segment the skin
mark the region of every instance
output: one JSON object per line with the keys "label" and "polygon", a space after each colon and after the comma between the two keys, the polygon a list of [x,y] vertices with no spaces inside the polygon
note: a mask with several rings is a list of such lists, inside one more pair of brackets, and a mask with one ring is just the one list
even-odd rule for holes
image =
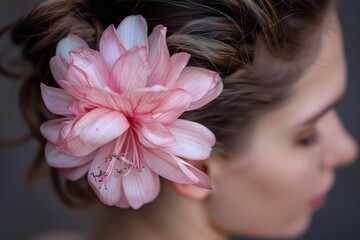
{"label": "skin", "polygon": [[323,28],[319,52],[315,60],[300,78],[295,87],[294,93],[286,103],[277,109],[266,114],[257,123],[246,153],[233,154],[230,160],[214,155],[207,160],[194,162],[200,169],[206,169],[212,180],[213,190],[209,191],[190,185],[162,182],[162,190],[157,200],[136,211],[130,210],[112,209],[102,220],[92,239],[195,239],[227,239],[230,234],[248,235],[260,237],[283,238],[299,236],[307,229],[314,211],[318,208],[333,184],[336,168],[352,163],[357,155],[357,145],[351,136],[347,133],[333,107],[344,94],[346,86],[346,71],[340,29],[336,16],[332,14]]}

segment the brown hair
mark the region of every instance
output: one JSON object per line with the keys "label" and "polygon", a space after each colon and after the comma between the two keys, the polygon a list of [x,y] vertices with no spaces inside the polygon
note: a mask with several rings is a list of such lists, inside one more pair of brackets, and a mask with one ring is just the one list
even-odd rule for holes
{"label": "brown hair", "polygon": [[[234,129],[243,134],[261,113],[283,102],[290,94],[292,85],[306,65],[302,60],[307,37],[313,26],[318,26],[330,1],[322,0],[177,0],[170,1],[162,0],[107,0],[103,1],[93,0],[47,0],[36,7],[14,25],[11,31],[12,41],[21,46],[23,58],[29,61],[32,67],[24,79],[20,93],[20,102],[24,116],[34,136],[44,145],[45,141],[38,130],[42,122],[55,117],[45,108],[40,95],[40,81],[51,86],[56,86],[49,67],[49,60],[54,55],[57,43],[69,33],[77,34],[87,41],[90,47],[96,49],[103,29],[110,24],[117,24],[125,17],[131,14],[141,14],[147,19],[150,30],[159,23],[168,28],[168,44],[171,53],[185,51],[192,55],[190,65],[201,66],[220,72],[224,80],[224,89],[221,95],[211,103],[201,109],[185,113],[182,118],[194,120],[210,128],[217,137],[217,150],[225,152],[227,148],[232,148],[231,144],[234,137]],[[95,195],[88,185],[85,177],[75,182],[65,181],[58,173],[57,169],[51,169],[53,183],[59,195],[66,204],[72,206],[82,206],[94,199]],[[30,173],[35,176],[44,165],[43,146]],[[272,60],[265,63],[255,60],[263,55]],[[301,63],[299,68],[294,68],[295,63]],[[2,68],[3,74],[8,73]],[[277,68],[278,64],[284,67]]]}

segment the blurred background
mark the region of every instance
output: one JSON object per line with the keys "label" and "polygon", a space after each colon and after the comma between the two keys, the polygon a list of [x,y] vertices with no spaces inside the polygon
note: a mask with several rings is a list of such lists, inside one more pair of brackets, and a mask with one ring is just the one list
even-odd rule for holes
{"label": "blurred background", "polygon": [[[45,179],[30,185],[26,183],[26,172],[29,167],[37,146],[36,141],[30,141],[19,146],[6,149],[0,149],[0,187],[1,191],[0,204],[0,239],[28,239],[38,233],[60,230],[86,231],[92,228],[91,213],[76,212],[63,206],[50,185],[50,181]],[[329,195],[327,205],[315,214],[310,229],[300,240],[360,240],[360,162],[358,161],[350,167],[338,170],[336,183]],[[345,98],[338,107],[338,111],[343,120],[344,124],[357,140],[360,141],[360,84],[359,80],[360,72],[360,1],[348,0],[340,0],[339,5],[340,18],[343,27],[346,55],[348,63],[349,76],[348,91]],[[16,139],[28,133],[19,110],[17,98],[19,87],[19,83],[0,77],[0,141]],[[0,28],[18,18],[31,8],[41,1],[38,0],[0,0]],[[0,39],[0,53],[2,57],[13,46],[5,39]],[[234,240],[250,240],[245,238],[234,238]]]}

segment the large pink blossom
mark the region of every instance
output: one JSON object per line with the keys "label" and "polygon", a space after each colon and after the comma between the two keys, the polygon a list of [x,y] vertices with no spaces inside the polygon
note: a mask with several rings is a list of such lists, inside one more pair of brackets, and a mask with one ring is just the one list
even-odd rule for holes
{"label": "large pink blossom", "polygon": [[184,112],[200,108],[218,96],[222,90],[222,83],[218,73],[197,67],[186,67],[190,56],[186,53],[178,53],[170,56],[166,43],[166,28],[160,25],[156,26],[151,34],[147,37],[147,24],[142,16],[129,16],[121,22],[117,29],[112,25],[105,30],[101,38],[98,51],[89,48],[86,42],[78,36],[70,34],[59,42],[55,55],[50,62],[52,73],[60,88],[41,85],[43,99],[48,109],[52,112],[63,117],[45,122],[41,127],[41,132],[48,141],[45,153],[48,164],[53,167],[60,168],[63,175],[70,180],[76,180],[87,174],[89,183],[102,202],[112,206],[137,208],[155,199],[159,192],[159,175],[174,182],[192,184],[205,188],[210,188],[210,181],[207,175],[184,160],[202,160],[208,157],[215,142],[215,137],[208,129],[197,123],[177,118]]}

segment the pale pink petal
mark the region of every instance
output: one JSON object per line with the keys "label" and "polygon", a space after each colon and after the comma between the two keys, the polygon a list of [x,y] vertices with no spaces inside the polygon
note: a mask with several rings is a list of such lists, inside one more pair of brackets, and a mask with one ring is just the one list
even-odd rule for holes
{"label": "pale pink petal", "polygon": [[57,118],[59,119],[55,119],[47,121],[41,124],[40,129],[41,134],[49,141],[53,143],[56,143],[58,139],[60,130],[60,127],[63,122],[66,122],[70,120],[70,118]]}
{"label": "pale pink petal", "polygon": [[146,167],[138,170],[134,168],[130,173],[123,177],[123,186],[125,195],[128,202],[132,208],[137,209],[141,207],[142,205],[152,201],[158,196],[160,189],[160,185],[159,176],[153,172],[153,171]]}
{"label": "pale pink petal", "polygon": [[169,94],[159,94],[159,97],[163,96],[162,101],[159,102],[160,104],[152,110],[152,117],[158,121],[160,123],[166,125],[170,124],[174,121],[179,118],[188,107],[188,104],[189,106],[191,100],[191,96],[185,91],[181,89],[176,89],[174,90],[166,92]]}
{"label": "pale pink petal", "polygon": [[77,101],[70,104],[69,109],[71,112],[77,116],[85,114],[90,111],[97,107],[93,105],[85,102],[79,101]]}
{"label": "pale pink petal", "polygon": [[169,129],[176,138],[176,145],[172,145],[165,147],[167,151],[172,154],[186,159],[195,160],[201,160],[205,159],[209,157],[212,149],[212,147],[215,143],[215,137],[213,133],[208,129],[202,125],[197,123],[185,120],[179,119],[168,126]]}
{"label": "pale pink petal", "polygon": [[102,55],[97,51],[87,48],[78,48],[70,51],[71,60],[68,69],[66,80],[71,81],[85,87],[94,87],[101,88],[107,86],[108,79],[110,74],[109,69]]}
{"label": "pale pink petal", "polygon": [[82,102],[77,105],[77,103],[70,106],[70,110],[75,113],[76,112],[82,112],[81,107],[87,107],[89,111],[93,108],[97,107],[108,108],[113,109],[117,111],[121,111],[130,112],[131,110],[131,106],[129,102],[124,97],[117,93],[109,89],[104,88],[104,89],[93,88],[85,87],[72,83],[68,81],[60,81],[60,82],[65,90],[67,92]]}
{"label": "pale pink petal", "polygon": [[77,48],[84,47],[88,47],[88,45],[83,39],[78,36],[73,34],[69,34],[68,36],[61,40],[59,42],[56,49],[56,56],[52,57],[50,61],[50,67],[53,75],[56,82],[66,79],[67,71],[68,64],[70,63],[70,57],[69,52],[74,49]]}
{"label": "pale pink petal", "polygon": [[152,87],[139,90],[135,92],[131,92],[127,93],[124,97],[129,100],[129,101],[132,106],[134,113],[150,115],[157,121],[162,124],[167,125],[171,123],[179,117],[188,107],[190,103],[191,99],[190,95],[186,91],[182,89],[167,90],[157,85]]}
{"label": "pale pink petal", "polygon": [[189,60],[190,56],[190,54],[183,52],[179,52],[181,53],[177,53],[171,56],[170,61],[169,71],[167,77],[166,76],[166,81],[164,84],[164,86],[170,89],[172,89],[175,85],[181,73],[186,66]]}
{"label": "pale pink petal", "polygon": [[41,82],[40,88],[41,86],[42,97],[47,108],[53,113],[59,115],[67,116],[68,115],[73,115],[73,114],[69,109],[69,105],[73,102],[77,100],[62,89],[58,88],[50,87],[42,83]]}
{"label": "pale pink petal", "polygon": [[177,88],[181,88],[185,90],[190,93],[192,98],[192,102],[198,101],[204,97],[208,92],[210,90],[216,86],[220,80],[219,78],[219,74],[215,72],[203,68],[195,67],[186,67],[181,73],[177,82],[175,86]]}
{"label": "pale pink petal", "polygon": [[149,74],[150,76],[151,71],[148,63],[146,49],[145,47],[139,47],[120,56],[120,57],[115,63],[111,71],[111,78],[109,84],[110,88],[120,93],[122,93],[133,89],[145,87]]}
{"label": "pale pink petal", "polygon": [[60,153],[56,150],[55,145],[49,142],[46,144],[45,151],[45,156],[48,164],[53,167],[62,168],[69,168],[78,167],[83,165],[91,161],[94,157],[93,153],[83,157],[74,157],[66,154]]}
{"label": "pale pink petal", "polygon": [[69,34],[68,36],[59,41],[59,42],[56,49],[56,55],[60,55],[61,56],[65,59],[67,63],[70,63],[70,54],[69,56],[70,51],[71,51],[76,48],[88,48],[88,44],[80,37],[74,34]]}
{"label": "pale pink petal", "polygon": [[133,16],[129,16],[122,20],[122,21],[118,27],[117,30],[119,36],[122,44],[125,48],[127,50],[128,50],[137,46],[145,46],[147,49],[147,30],[148,32],[146,20],[141,16],[139,15],[135,15],[137,16],[131,15]]}
{"label": "pale pink petal", "polygon": [[157,25],[154,29],[148,40],[149,44],[149,61],[151,69],[151,74],[147,86],[160,85],[165,85],[166,78],[168,74],[170,63],[170,57],[166,41],[166,28],[161,25]]}
{"label": "pale pink petal", "polygon": [[118,167],[119,161],[115,159],[109,160],[108,156],[113,153],[113,143],[108,143],[110,144],[105,145],[98,150],[98,152],[90,166],[88,174],[88,180],[90,185],[101,201],[105,204],[110,206],[114,205],[119,202],[121,195],[121,190],[122,174],[118,173],[117,169]]}
{"label": "pale pink petal", "polygon": [[133,125],[134,129],[137,133],[140,142],[145,146],[149,147],[168,146],[175,143],[175,138],[169,130],[169,129],[156,121],[151,117],[141,116],[140,116],[136,118],[137,119],[133,122],[134,126]]}
{"label": "pale pink petal", "polygon": [[[82,156],[89,151],[94,150],[99,147],[109,142],[118,137],[126,131],[129,127],[129,123],[124,115],[120,112],[115,111],[108,109],[101,108],[97,108],[80,117],[74,124],[71,130],[68,135],[65,139],[67,151],[68,152],[75,156]],[[85,145],[89,145],[87,151],[78,148]]]}
{"label": "pale pink petal", "polygon": [[60,146],[58,145],[64,144],[61,142],[64,142],[66,138],[69,134],[74,124],[81,117],[75,117],[77,118],[70,119],[66,121],[64,121],[60,124],[58,128],[59,130],[59,136],[55,145],[58,147]]}
{"label": "pale pink petal", "polygon": [[200,108],[207,104],[213,100],[220,95],[223,89],[223,85],[222,81],[220,77],[218,77],[218,80],[215,86],[206,93],[202,98],[197,101],[191,103],[187,110],[188,111],[189,111]]}
{"label": "pale pink petal", "polygon": [[109,109],[97,108],[86,114],[76,123],[73,129],[74,135],[78,135],[86,141],[94,143],[104,144],[110,141],[119,136],[128,129],[129,123],[122,113],[115,111]]}
{"label": "pale pink petal", "polygon": [[103,33],[99,44],[100,53],[102,54],[106,62],[109,69],[111,69],[113,65],[120,56],[126,52],[126,51],[122,44],[115,28],[114,25],[110,25]]}
{"label": "pale pink petal", "polygon": [[69,136],[72,131],[73,127],[76,123],[81,117],[82,116],[80,116],[71,121],[67,121],[60,124],[59,131],[59,137],[56,143],[55,144],[58,151],[65,154],[78,157],[82,157],[87,155],[94,151],[98,148],[98,145],[85,142],[78,136]]}
{"label": "pale pink petal", "polygon": [[121,194],[119,202],[114,205],[121,208],[126,208],[130,207],[130,205],[125,196],[123,184],[121,186]]}
{"label": "pale pink petal", "polygon": [[93,89],[89,87],[85,87],[76,83],[64,80],[61,80],[59,81],[65,91],[71,95],[75,98],[89,105],[100,106],[102,106],[97,104],[98,100],[98,98],[89,94],[89,92]]}
{"label": "pale pink petal", "polygon": [[[187,162],[179,158],[175,158],[177,159],[178,166],[179,165],[187,175],[188,177],[192,177],[193,174],[198,180],[198,182],[193,185],[203,188],[205,188],[210,190],[212,189],[211,185],[211,181],[209,176],[203,172],[193,166]],[[186,171],[187,169],[188,171],[188,172]]]}
{"label": "pale pink petal", "polygon": [[[169,95],[168,89],[164,88],[165,87],[158,85],[156,85],[152,87],[147,87],[139,89],[135,89],[135,90],[124,93],[122,96],[128,100],[134,112],[138,113],[147,114],[152,113],[153,109],[159,106],[159,104],[163,103],[162,99],[167,95]],[[160,98],[159,95],[163,95]]]}
{"label": "pale pink petal", "polygon": [[159,149],[148,149],[144,149],[144,160],[146,165],[150,168],[156,173],[168,180],[179,183],[188,184],[194,184],[201,187],[206,188],[211,188],[210,179],[206,174],[192,166],[188,164],[184,161],[170,154]]}
{"label": "pale pink petal", "polygon": [[88,171],[90,167],[90,163],[88,163],[81,166],[72,168],[63,168],[59,169],[59,172],[68,180],[72,181],[76,181],[78,180],[85,175]]}
{"label": "pale pink petal", "polygon": [[61,86],[59,82],[61,80],[62,80],[66,79],[68,64],[68,62],[66,62],[65,58],[59,55],[55,56],[53,56],[50,60],[50,67],[53,77],[60,87]]}

